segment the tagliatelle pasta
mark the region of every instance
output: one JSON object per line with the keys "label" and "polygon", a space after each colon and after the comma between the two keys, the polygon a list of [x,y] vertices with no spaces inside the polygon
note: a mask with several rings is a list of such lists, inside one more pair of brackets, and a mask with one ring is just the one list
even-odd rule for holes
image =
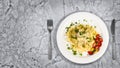
{"label": "tagliatelle pasta", "polygon": [[[66,36],[67,40],[70,44],[71,45],[67,48],[70,50],[72,50],[74,55],[78,54],[82,55],[83,52],[87,52],[90,56],[91,55],[99,51],[100,46],[102,45],[102,40],[103,42],[102,38],[95,29],[96,27],[95,26],[91,26],[87,24],[83,24],[77,23],[76,24],[70,23],[72,24],[68,27],[66,27],[67,31],[66,29]],[[99,35],[99,37],[95,37],[98,35]],[[99,43],[99,48],[98,46]]]}

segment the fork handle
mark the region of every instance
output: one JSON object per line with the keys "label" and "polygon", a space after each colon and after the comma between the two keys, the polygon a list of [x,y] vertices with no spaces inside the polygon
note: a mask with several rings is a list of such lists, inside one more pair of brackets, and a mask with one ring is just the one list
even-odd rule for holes
{"label": "fork handle", "polygon": [[48,53],[48,59],[51,60],[52,58],[52,49],[51,36],[51,32],[49,35],[49,40]]}

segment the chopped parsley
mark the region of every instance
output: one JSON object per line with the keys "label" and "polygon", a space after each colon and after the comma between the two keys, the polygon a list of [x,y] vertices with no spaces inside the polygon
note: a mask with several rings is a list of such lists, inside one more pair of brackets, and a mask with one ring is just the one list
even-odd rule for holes
{"label": "chopped parsley", "polygon": [[80,35],[82,35],[82,32],[79,32]]}
{"label": "chopped parsley", "polygon": [[92,40],[92,38],[88,37],[86,38],[88,42],[91,42]]}
{"label": "chopped parsley", "polygon": [[74,23],[77,24],[77,22]]}
{"label": "chopped parsley", "polygon": [[89,37],[86,37],[86,39],[89,39]]}
{"label": "chopped parsley", "polygon": [[96,28],[96,26],[93,27]]}
{"label": "chopped parsley", "polygon": [[82,56],[82,53],[78,54],[81,56]]}
{"label": "chopped parsley", "polygon": [[70,26],[73,26],[75,24],[71,23]]}
{"label": "chopped parsley", "polygon": [[87,20],[85,19],[82,20],[85,22],[87,22]]}
{"label": "chopped parsley", "polygon": [[82,31],[78,33],[81,35],[85,34],[85,31]]}
{"label": "chopped parsley", "polygon": [[79,31],[79,29],[76,28],[75,31],[77,34]]}
{"label": "chopped parsley", "polygon": [[65,45],[68,46],[68,44]]}
{"label": "chopped parsley", "polygon": [[70,27],[66,27],[67,31],[66,31],[67,33]]}
{"label": "chopped parsley", "polygon": [[77,55],[77,52],[73,50],[72,49],[73,55]]}
{"label": "chopped parsley", "polygon": [[69,50],[72,48],[68,47],[66,48]]}

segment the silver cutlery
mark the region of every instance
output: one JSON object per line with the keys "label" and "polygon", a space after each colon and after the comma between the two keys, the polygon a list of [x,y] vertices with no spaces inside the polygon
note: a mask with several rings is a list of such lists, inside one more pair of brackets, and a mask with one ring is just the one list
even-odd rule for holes
{"label": "silver cutlery", "polygon": [[111,28],[112,38],[112,59],[115,60],[116,59],[116,55],[115,48],[116,50],[115,39],[115,22],[116,24],[115,19],[113,19],[111,24]]}
{"label": "silver cutlery", "polygon": [[51,60],[52,58],[52,48],[51,37],[51,33],[53,29],[53,20],[52,19],[48,19],[47,22],[47,28],[49,32],[49,40],[48,53],[48,59]]}

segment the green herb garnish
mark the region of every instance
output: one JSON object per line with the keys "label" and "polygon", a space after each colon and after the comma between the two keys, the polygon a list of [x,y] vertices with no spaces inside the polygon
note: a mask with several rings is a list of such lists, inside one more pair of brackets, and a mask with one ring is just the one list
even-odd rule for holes
{"label": "green herb garnish", "polygon": [[79,32],[80,35],[82,35],[82,32]]}
{"label": "green herb garnish", "polygon": [[82,53],[78,54],[81,56],[82,56]]}
{"label": "green herb garnish", "polygon": [[96,26],[93,27],[96,28]]}
{"label": "green herb garnish", "polygon": [[83,25],[81,24],[80,23],[79,27],[83,28]]}
{"label": "green herb garnish", "polygon": [[68,46],[68,44],[65,45]]}
{"label": "green herb garnish", "polygon": [[86,39],[89,39],[89,37],[86,37]]}
{"label": "green herb garnish", "polygon": [[79,29],[76,28],[75,31],[77,34],[79,31]]}
{"label": "green herb garnish", "polygon": [[85,34],[85,31],[81,32],[78,33],[81,35]]}
{"label": "green herb garnish", "polygon": [[67,33],[70,27],[66,27],[67,31],[66,31]]}
{"label": "green herb garnish", "polygon": [[68,47],[66,48],[69,50],[72,48]]}
{"label": "green herb garnish", "polygon": [[87,37],[86,40],[87,38],[88,42],[91,42],[93,40],[91,38]]}
{"label": "green herb garnish", "polygon": [[85,19],[82,20],[85,22],[87,22],[87,20]]}
{"label": "green herb garnish", "polygon": [[91,40],[87,41],[90,42],[91,42]]}
{"label": "green herb garnish", "polygon": [[73,51],[73,55],[77,55],[77,52],[72,50]]}
{"label": "green herb garnish", "polygon": [[70,26],[73,26],[75,24],[71,23]]}
{"label": "green herb garnish", "polygon": [[74,23],[77,24],[77,22]]}
{"label": "green herb garnish", "polygon": [[66,32],[68,31],[70,27],[74,25],[72,22],[69,27],[66,27],[67,31]]}

